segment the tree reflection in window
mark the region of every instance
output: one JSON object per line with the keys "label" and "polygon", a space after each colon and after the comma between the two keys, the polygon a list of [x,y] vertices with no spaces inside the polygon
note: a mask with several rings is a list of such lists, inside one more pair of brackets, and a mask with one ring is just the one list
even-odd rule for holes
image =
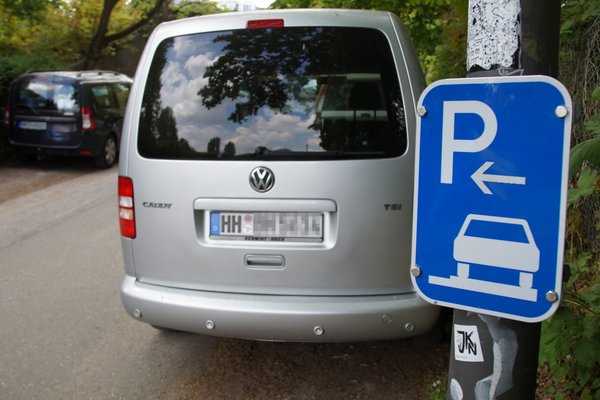
{"label": "tree reflection in window", "polygon": [[284,112],[288,101],[295,100],[310,108],[315,99],[302,98],[302,90],[319,70],[336,71],[337,59],[328,55],[328,47],[336,38],[333,30],[298,28],[296,29],[272,29],[237,31],[217,36],[214,43],[223,43],[223,55],[212,65],[208,67],[204,76],[208,79],[208,84],[198,92],[204,105],[209,109],[221,103],[226,99],[238,100],[235,104],[235,111],[228,117],[232,122],[243,123],[249,116],[254,115],[264,106]]}

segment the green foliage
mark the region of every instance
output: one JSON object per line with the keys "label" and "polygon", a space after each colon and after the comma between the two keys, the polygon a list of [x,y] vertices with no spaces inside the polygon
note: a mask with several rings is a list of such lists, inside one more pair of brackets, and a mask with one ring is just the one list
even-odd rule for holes
{"label": "green foliage", "polygon": [[[0,59],[0,88],[7,88],[11,81],[15,78],[28,70],[37,69],[55,69],[58,65],[53,59],[43,54],[44,53],[36,55],[24,53],[14,53],[16,54],[2,56]],[[6,99],[6,91],[0,93],[0,100],[2,105]]]}
{"label": "green foliage", "polygon": [[586,128],[591,132],[598,134],[600,133],[600,114],[598,114],[591,118],[589,122],[586,124]]}
{"label": "green foliage", "polygon": [[[579,177],[576,184],[569,190],[568,197],[568,206],[574,206],[578,203],[584,198],[592,194],[596,189],[596,183],[598,179],[598,174],[596,171],[589,168],[585,168],[580,171]],[[599,149],[594,149],[597,151]]]}
{"label": "green foliage", "polygon": [[[564,285],[564,296],[563,303],[555,315],[544,323],[543,328],[540,357],[541,363],[547,363],[557,383],[546,389],[557,398],[599,399],[600,393],[600,259],[597,253],[597,244],[600,239],[600,212],[597,207],[600,200],[600,179],[598,171],[600,164],[600,135],[574,146],[571,152],[571,174],[576,180],[570,189],[568,195],[568,214],[566,262],[570,269],[570,276]],[[593,97],[598,97],[600,91],[596,89]]]}
{"label": "green foliage", "polygon": [[272,8],[336,8],[359,9],[389,11],[399,16],[406,28],[419,56],[420,61],[428,75],[428,81],[440,78],[460,76],[464,76],[465,72],[466,17],[468,0],[385,0],[381,1],[371,0],[277,0],[273,3]]}
{"label": "green foliage", "polygon": [[[580,172],[582,165],[585,160],[597,168],[600,168],[600,136],[596,136],[592,138],[580,143],[571,149],[570,166],[570,175],[572,179]],[[594,117],[598,121],[600,114]]]}
{"label": "green foliage", "polygon": [[[597,114],[591,117],[590,121],[586,124],[586,129],[594,134],[599,135],[600,135],[600,113]],[[598,86],[594,91],[592,94],[592,100],[597,101],[595,102],[600,103],[600,86]]]}
{"label": "green foliage", "polygon": [[559,69],[560,73],[560,79],[568,89],[574,102],[578,107],[581,123],[574,126],[571,143],[576,144],[597,135],[600,130],[600,116],[598,116],[598,98],[594,102],[591,93],[600,86],[600,26],[600,0],[567,0],[562,2],[561,12],[560,63]]}
{"label": "green foliage", "polygon": [[555,382],[546,389],[554,398],[592,400],[600,399],[600,238],[598,234],[600,230],[600,115],[598,106],[600,99],[599,74],[600,50],[597,45],[598,26],[600,11],[600,0],[567,0],[562,2],[561,13],[561,80],[567,85],[575,103],[580,107],[583,123],[574,126],[572,142],[579,143],[571,149],[570,176],[573,183],[569,191],[565,258],[570,267],[571,276],[564,285],[563,302],[557,313],[543,324],[540,359],[552,374]]}
{"label": "green foliage", "polygon": [[561,79],[567,84],[575,102],[581,107],[583,123],[574,129],[574,141],[582,141],[571,149],[570,174],[573,184],[569,191],[567,225],[566,262],[570,267],[571,276],[564,285],[563,303],[555,315],[543,324],[540,360],[552,374],[555,382],[545,388],[554,398],[595,400],[600,399],[600,257],[599,251],[600,211],[600,178],[600,115],[598,105],[600,98],[597,69],[599,52],[597,46],[587,46],[597,30],[590,30],[600,15],[600,0],[567,0],[562,2],[561,25]]}
{"label": "green foliage", "polygon": [[446,392],[447,392],[446,382],[439,380],[437,380],[432,384],[431,391],[428,396],[428,400],[443,400],[447,398]]}
{"label": "green foliage", "polygon": [[289,8],[307,8],[316,7],[313,5],[315,2],[311,0],[277,0],[270,6],[273,8],[282,8],[280,9]]}
{"label": "green foliage", "polygon": [[[53,65],[59,64],[66,67],[75,65],[86,56],[92,39],[96,33],[104,5],[103,0],[0,0],[0,58],[19,55],[36,57],[53,60]],[[137,0],[133,1],[118,1],[111,13],[107,31],[108,36],[122,31],[143,19],[149,11],[156,4],[156,0]],[[105,55],[114,54],[115,45],[105,46]]]}
{"label": "green foliage", "polygon": [[41,0],[0,0],[0,6],[14,16],[20,19],[29,21],[31,23],[35,21],[39,22],[43,20],[45,11],[48,3],[57,3],[53,1]]}
{"label": "green foliage", "polygon": [[467,21],[468,17],[468,0],[456,0],[455,7],[440,15],[440,31],[442,38],[439,40],[432,53],[425,56],[423,66],[429,83],[440,79],[456,77],[463,77],[466,72]]}
{"label": "green foliage", "polygon": [[570,267],[571,275],[570,279],[565,283],[563,304],[552,318],[544,322],[542,335],[540,359],[542,363],[548,363],[557,384],[547,389],[552,391],[556,397],[586,399],[597,399],[600,394],[600,329],[600,270],[597,258],[586,252],[572,249],[567,255],[567,262]]}
{"label": "green foliage", "polygon": [[201,1],[186,2],[182,2],[174,4],[170,7],[171,11],[175,13],[176,19],[186,18],[191,17],[212,14],[221,13],[227,11],[219,7],[217,3],[207,0],[199,0]]}
{"label": "green foliage", "polygon": [[568,0],[562,1],[561,10],[561,40],[565,45],[575,40],[579,39],[583,31],[583,27],[600,14],[600,1],[596,0]]}

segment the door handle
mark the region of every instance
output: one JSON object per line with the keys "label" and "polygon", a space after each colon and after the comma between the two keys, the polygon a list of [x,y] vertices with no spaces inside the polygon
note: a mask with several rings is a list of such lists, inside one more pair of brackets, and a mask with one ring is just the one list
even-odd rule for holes
{"label": "door handle", "polygon": [[244,258],[246,268],[257,269],[283,269],[285,266],[285,258],[281,255],[246,255]]}

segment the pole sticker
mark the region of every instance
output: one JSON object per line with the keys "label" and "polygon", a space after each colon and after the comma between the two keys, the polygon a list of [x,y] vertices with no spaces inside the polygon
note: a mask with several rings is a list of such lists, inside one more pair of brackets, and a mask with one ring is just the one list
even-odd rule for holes
{"label": "pole sticker", "polygon": [[484,361],[480,339],[476,325],[466,325],[454,324],[454,342],[455,358],[457,361],[468,362],[482,362]]}

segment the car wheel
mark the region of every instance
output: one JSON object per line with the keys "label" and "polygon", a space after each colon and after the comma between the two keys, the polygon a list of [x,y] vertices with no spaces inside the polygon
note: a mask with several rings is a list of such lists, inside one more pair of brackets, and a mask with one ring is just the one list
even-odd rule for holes
{"label": "car wheel", "polygon": [[96,165],[100,168],[108,168],[112,166],[116,162],[117,156],[117,145],[115,137],[112,135],[108,135],[105,140],[104,144],[99,155],[95,159]]}

